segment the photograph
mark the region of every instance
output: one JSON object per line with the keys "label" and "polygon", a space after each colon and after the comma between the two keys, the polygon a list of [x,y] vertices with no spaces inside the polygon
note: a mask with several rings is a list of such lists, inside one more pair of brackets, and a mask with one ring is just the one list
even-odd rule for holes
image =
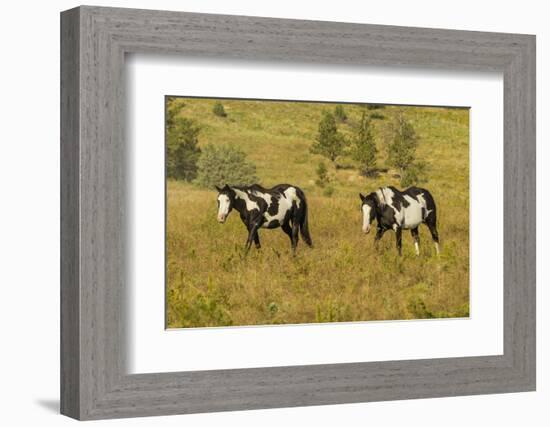
{"label": "photograph", "polygon": [[278,100],[204,98],[166,95],[165,100],[166,217],[166,328],[186,328],[452,318],[469,318],[469,108]]}

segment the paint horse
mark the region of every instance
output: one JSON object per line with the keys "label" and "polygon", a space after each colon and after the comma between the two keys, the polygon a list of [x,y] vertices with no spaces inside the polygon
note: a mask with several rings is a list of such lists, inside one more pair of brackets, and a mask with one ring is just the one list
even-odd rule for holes
{"label": "paint horse", "polygon": [[224,223],[233,208],[239,212],[241,219],[248,231],[248,237],[245,247],[247,254],[253,241],[258,250],[261,246],[258,231],[262,228],[272,229],[280,227],[289,236],[293,253],[295,253],[299,238],[299,232],[306,244],[311,247],[312,243],[308,227],[308,209],[305,195],[300,188],[287,184],[280,184],[270,189],[265,189],[259,185],[255,184],[250,186],[230,186],[226,185],[222,188],[216,187],[218,191],[218,211],[217,218],[219,223]]}
{"label": "paint horse", "polygon": [[411,187],[401,192],[394,187],[389,186],[381,188],[365,196],[359,193],[362,203],[361,208],[363,216],[362,232],[366,233],[370,232],[371,223],[377,218],[377,232],[375,238],[375,242],[379,241],[387,230],[393,229],[396,234],[396,245],[400,256],[402,252],[402,229],[410,229],[415,243],[415,253],[419,256],[419,235],[418,228],[421,223],[427,224],[438,255],[439,253],[439,240],[436,222],[436,206],[433,198],[429,191],[421,188]]}

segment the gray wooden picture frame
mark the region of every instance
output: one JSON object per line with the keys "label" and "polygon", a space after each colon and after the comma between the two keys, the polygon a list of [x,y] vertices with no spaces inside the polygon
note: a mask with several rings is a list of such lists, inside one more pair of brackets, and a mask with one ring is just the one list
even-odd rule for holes
{"label": "gray wooden picture frame", "polygon": [[[535,390],[535,36],[528,35],[476,32],[157,11],[82,6],[61,13],[61,413],[80,420],[283,407],[525,391]],[[171,54],[204,57],[285,61],[322,64],[412,66],[456,70],[490,70],[504,73],[504,318],[503,355],[455,358],[145,374],[126,374],[125,284],[127,275],[126,248],[126,151],[124,135],[124,69],[125,53]]]}

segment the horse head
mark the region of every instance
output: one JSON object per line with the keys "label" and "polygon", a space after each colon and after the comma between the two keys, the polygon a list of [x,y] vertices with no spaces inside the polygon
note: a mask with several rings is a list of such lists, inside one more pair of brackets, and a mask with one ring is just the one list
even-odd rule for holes
{"label": "horse head", "polygon": [[365,196],[359,192],[359,194],[361,201],[361,209],[363,217],[362,231],[367,235],[370,231],[371,225],[373,221],[376,216],[376,210],[379,203],[378,198],[375,192],[373,192]]}
{"label": "horse head", "polygon": [[217,186],[215,186],[218,192],[217,200],[218,206],[217,221],[224,224],[233,207],[235,198],[235,192],[229,185],[225,184],[225,186],[221,188]]}

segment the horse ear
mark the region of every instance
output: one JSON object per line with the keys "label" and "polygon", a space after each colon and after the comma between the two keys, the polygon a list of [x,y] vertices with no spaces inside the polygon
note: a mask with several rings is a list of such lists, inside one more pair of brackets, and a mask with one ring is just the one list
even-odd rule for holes
{"label": "horse ear", "polygon": [[215,186],[216,190],[219,192],[223,191],[222,190],[221,188],[216,185]]}
{"label": "horse ear", "polygon": [[224,184],[226,185],[223,187],[223,190],[228,191],[230,190],[230,188],[228,184]]}
{"label": "horse ear", "polygon": [[366,198],[365,197],[362,193],[359,193],[359,196],[362,201]]}

